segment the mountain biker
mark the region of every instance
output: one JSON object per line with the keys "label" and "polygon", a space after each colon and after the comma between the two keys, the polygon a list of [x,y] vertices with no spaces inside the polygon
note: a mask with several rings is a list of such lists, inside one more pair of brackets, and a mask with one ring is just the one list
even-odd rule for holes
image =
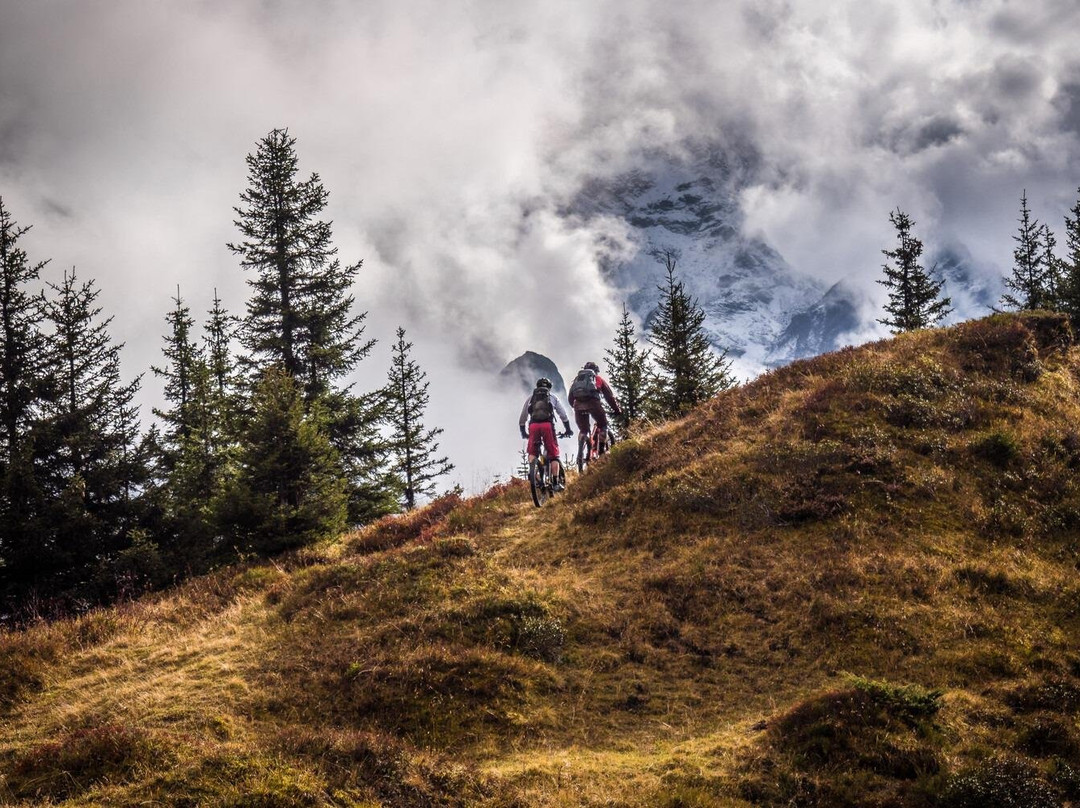
{"label": "mountain biker", "polygon": [[[554,427],[556,414],[561,419],[564,429],[563,437],[571,437],[573,433],[566,413],[557,396],[551,394],[552,382],[544,376],[537,380],[535,390],[526,400],[519,417],[519,426],[522,438],[528,439],[527,453],[530,466],[539,453],[540,440],[543,440],[549,461],[554,492],[563,491],[563,486],[560,481],[559,446],[555,436]],[[526,431],[526,424],[528,419],[529,425]]]}
{"label": "mountain biker", "polygon": [[575,421],[581,436],[589,436],[590,414],[602,432],[606,432],[608,428],[607,416],[601,399],[605,400],[616,416],[622,413],[609,384],[599,374],[599,368],[596,362],[585,362],[570,387],[568,397],[575,414]]}

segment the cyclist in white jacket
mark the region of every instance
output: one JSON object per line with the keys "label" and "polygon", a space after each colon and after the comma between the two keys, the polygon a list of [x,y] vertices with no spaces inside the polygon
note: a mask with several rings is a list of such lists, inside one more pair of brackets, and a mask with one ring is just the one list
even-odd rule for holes
{"label": "cyclist in white jacket", "polygon": [[542,377],[537,381],[535,390],[525,401],[519,417],[519,426],[522,438],[528,440],[527,452],[530,465],[539,453],[540,440],[543,440],[550,466],[554,491],[561,491],[563,487],[559,481],[560,475],[559,447],[554,428],[556,415],[562,421],[564,428],[563,437],[569,437],[573,435],[567,414],[557,396],[551,394],[552,383],[549,379]]}

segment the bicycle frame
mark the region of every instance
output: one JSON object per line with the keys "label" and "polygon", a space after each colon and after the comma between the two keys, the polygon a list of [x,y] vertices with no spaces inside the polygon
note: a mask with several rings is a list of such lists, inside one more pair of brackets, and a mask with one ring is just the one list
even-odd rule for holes
{"label": "bicycle frame", "polygon": [[588,465],[604,454],[613,442],[610,430],[601,430],[599,424],[594,421],[588,437],[583,433],[579,438],[577,464],[579,473],[583,473],[587,469]]}
{"label": "bicycle frame", "polygon": [[[536,458],[530,462],[529,471],[530,488],[535,507],[541,507],[547,499],[554,496],[554,482],[551,478],[549,460],[544,442],[541,439]],[[565,464],[560,462],[559,477],[560,482],[565,486]],[[556,431],[555,436],[556,441],[560,438]]]}

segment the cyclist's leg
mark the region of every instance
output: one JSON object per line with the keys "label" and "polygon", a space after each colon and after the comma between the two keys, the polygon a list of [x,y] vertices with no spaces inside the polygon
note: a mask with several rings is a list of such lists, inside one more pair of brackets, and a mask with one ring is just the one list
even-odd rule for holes
{"label": "cyclist's leg", "polygon": [[575,408],[574,411],[575,423],[578,429],[579,436],[588,436],[590,427],[589,412],[588,410]]}
{"label": "cyclist's leg", "polygon": [[599,401],[594,401],[590,407],[590,412],[601,432],[606,433],[608,426],[608,419],[602,403]]}
{"label": "cyclist's leg", "polygon": [[590,407],[590,411],[595,421],[596,427],[599,433],[599,439],[597,442],[597,453],[603,453],[607,447],[607,441],[608,419],[602,403],[598,399]]}
{"label": "cyclist's leg", "polygon": [[590,421],[588,411],[583,409],[579,409],[575,407],[574,412],[575,421],[578,431],[578,466],[580,470],[587,457],[589,438]]}
{"label": "cyclist's leg", "polygon": [[529,436],[526,451],[530,462],[536,459],[539,454],[540,445],[542,438],[541,430],[539,428],[541,425],[537,423],[530,423],[529,428]]}
{"label": "cyclist's leg", "polygon": [[544,424],[543,437],[544,445],[549,461],[550,473],[553,486],[556,491],[561,490],[561,485],[559,484],[560,456],[560,448],[555,433],[555,427],[553,423]]}

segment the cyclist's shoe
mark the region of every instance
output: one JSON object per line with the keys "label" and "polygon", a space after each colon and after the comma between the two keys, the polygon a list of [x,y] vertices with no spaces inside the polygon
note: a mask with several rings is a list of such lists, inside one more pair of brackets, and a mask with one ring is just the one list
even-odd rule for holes
{"label": "cyclist's shoe", "polygon": [[552,488],[553,492],[558,493],[564,491],[565,487],[561,481],[555,480],[553,483]]}

